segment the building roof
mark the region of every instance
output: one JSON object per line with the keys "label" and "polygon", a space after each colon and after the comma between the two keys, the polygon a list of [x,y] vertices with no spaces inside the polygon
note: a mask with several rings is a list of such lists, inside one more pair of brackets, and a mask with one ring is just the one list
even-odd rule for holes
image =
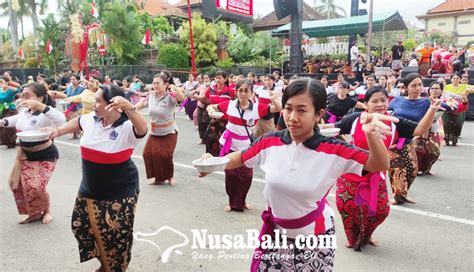
{"label": "building roof", "polygon": [[[183,8],[187,8],[188,2],[187,0],[180,0],[179,2],[175,4],[176,7]],[[202,5],[202,0],[190,0],[190,5],[193,6],[198,6]]]}
{"label": "building roof", "polygon": [[145,1],[137,0],[135,1],[139,4],[143,3],[143,10],[152,16],[171,16],[182,17],[187,18],[187,13],[186,13],[181,9],[174,5],[170,4],[165,0],[147,0]]}
{"label": "building roof", "polygon": [[[282,26],[290,22],[290,15],[278,21],[275,11],[273,11],[260,19],[253,24],[253,27],[255,31],[273,29],[277,27]],[[315,11],[315,9],[308,5],[309,4],[304,3],[303,8],[303,21],[316,20],[326,19],[322,15]]]}
{"label": "building roof", "polygon": [[474,13],[474,0],[447,0],[443,3],[429,10],[426,14],[417,16],[415,16],[419,19],[424,19],[432,17],[447,16],[453,16],[459,14],[471,13],[470,14]]}
{"label": "building roof", "polygon": [[434,8],[429,10],[426,14],[444,13],[449,12],[464,11],[469,10],[474,10],[474,1],[470,0],[447,0],[446,2],[442,3]]}
{"label": "building roof", "polygon": [[[302,21],[302,29],[305,34],[311,38],[316,37],[341,36],[355,34],[363,34],[368,32],[368,15],[361,16],[356,16],[352,17],[322,20]],[[381,12],[373,15],[372,28],[372,32],[384,31],[407,30],[405,23],[397,10],[394,12]],[[291,29],[291,24],[287,24],[272,31],[272,36],[277,36],[282,35],[287,36]]]}

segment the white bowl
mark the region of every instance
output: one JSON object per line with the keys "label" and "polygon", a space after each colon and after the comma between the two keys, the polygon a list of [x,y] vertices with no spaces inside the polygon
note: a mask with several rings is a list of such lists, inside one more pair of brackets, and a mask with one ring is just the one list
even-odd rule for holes
{"label": "white bowl", "polygon": [[198,172],[203,173],[208,173],[225,170],[225,168],[227,164],[230,160],[228,158],[222,157],[212,157],[204,159],[199,159],[192,161],[192,163]]}
{"label": "white bowl", "polygon": [[341,128],[328,128],[326,129],[321,129],[320,132],[323,136],[329,137],[333,137],[339,135],[340,129]]}
{"label": "white bowl", "polygon": [[218,111],[214,112],[208,115],[212,118],[217,119],[218,119],[222,118],[224,115],[224,113],[220,112],[216,112]]}
{"label": "white bowl", "polygon": [[35,130],[28,130],[30,131],[25,131],[19,132],[16,134],[22,142],[35,142],[48,140],[50,135],[52,132],[51,131]]}

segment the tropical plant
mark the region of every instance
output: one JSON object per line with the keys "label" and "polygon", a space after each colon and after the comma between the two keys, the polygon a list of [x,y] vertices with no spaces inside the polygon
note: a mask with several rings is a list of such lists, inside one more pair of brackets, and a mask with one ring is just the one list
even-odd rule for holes
{"label": "tropical plant", "polygon": [[227,59],[217,61],[215,65],[218,68],[224,69],[227,68],[231,68],[235,66],[235,64],[232,59],[232,58],[228,57],[230,58],[225,58]]}
{"label": "tropical plant", "polygon": [[18,6],[14,7],[13,5],[13,1],[11,0],[7,0],[6,3],[2,4],[2,9],[5,9],[6,12],[1,15],[4,16],[8,15],[9,19],[8,25],[10,30],[13,50],[15,50],[18,48],[19,44],[18,32],[17,13]]}
{"label": "tropical plant", "polygon": [[30,57],[32,58],[28,58],[25,62],[23,66],[25,68],[37,68],[38,66],[37,58],[35,57]]}
{"label": "tropical plant", "polygon": [[39,30],[41,26],[40,23],[39,16],[37,15],[43,15],[45,10],[47,9],[47,7],[48,1],[46,0],[25,0],[21,2],[23,2],[29,11],[29,14],[31,17],[33,25],[33,29],[35,49],[38,50],[39,48],[40,33]]}
{"label": "tropical plant", "polygon": [[141,43],[144,31],[140,26],[140,22],[134,5],[130,4],[125,5],[116,0],[111,3],[106,4],[103,16],[102,17],[102,29],[109,35],[110,43],[108,51],[115,55],[120,64],[129,64],[136,61],[143,51],[143,46]]}
{"label": "tropical plant", "polygon": [[455,36],[454,33],[447,34],[437,29],[432,30],[426,34],[426,37],[430,42],[442,45],[455,45],[457,41]]}
{"label": "tropical plant", "polygon": [[[217,40],[217,34],[215,29],[212,23],[208,23],[199,15],[195,14],[193,17],[193,33],[195,49],[195,58],[197,66],[200,67],[213,64],[217,59],[217,48],[216,44]],[[189,31],[189,25],[187,21],[182,22],[182,30],[180,34],[181,41],[185,43],[189,53],[190,46]]]}
{"label": "tropical plant", "polygon": [[157,64],[162,64],[169,68],[189,68],[189,60],[188,53],[184,47],[180,45],[176,44],[166,44],[161,47],[159,55],[157,60]]}
{"label": "tropical plant", "polygon": [[320,5],[315,7],[315,11],[323,15],[328,19],[330,19],[342,17],[346,17],[347,15],[345,9],[337,5],[336,5],[334,0],[321,0],[321,4]]}
{"label": "tropical plant", "polygon": [[47,67],[52,71],[56,71],[56,66],[60,61],[64,54],[63,55],[65,45],[64,41],[66,40],[67,34],[67,29],[66,25],[56,21],[54,14],[49,14],[45,19],[41,20],[43,25],[44,26],[40,29],[41,37],[41,42],[45,47],[49,40],[53,48],[52,53],[48,55],[45,50],[41,50],[43,60],[46,60]]}

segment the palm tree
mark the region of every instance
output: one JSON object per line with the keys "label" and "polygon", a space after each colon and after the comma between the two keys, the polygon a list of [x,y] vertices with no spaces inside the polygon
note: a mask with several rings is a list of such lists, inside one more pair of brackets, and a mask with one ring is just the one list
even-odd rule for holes
{"label": "palm tree", "polygon": [[315,11],[321,14],[326,16],[328,20],[329,19],[338,18],[342,16],[342,17],[346,17],[347,15],[346,11],[342,7],[338,6],[334,3],[334,0],[321,0],[321,4],[320,5],[315,7]]}
{"label": "palm tree", "polygon": [[38,44],[40,39],[40,35],[39,28],[41,27],[38,15],[38,7],[39,9],[39,14],[42,15],[47,7],[48,0],[38,0],[40,1],[32,0],[22,0],[24,1],[19,1],[22,2],[27,7],[30,12],[30,15],[32,19],[34,32],[35,42],[35,49],[38,50]]}
{"label": "palm tree", "polygon": [[7,0],[7,6],[9,18],[9,28],[11,31],[12,48],[14,52],[16,52],[18,48],[19,44],[18,33],[17,12],[13,8],[12,4],[12,0]]}

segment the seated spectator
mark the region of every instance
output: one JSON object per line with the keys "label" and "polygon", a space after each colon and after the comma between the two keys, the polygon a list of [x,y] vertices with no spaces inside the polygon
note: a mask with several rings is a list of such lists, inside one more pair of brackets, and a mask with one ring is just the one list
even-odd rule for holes
{"label": "seated spectator", "polygon": [[435,74],[443,74],[447,73],[447,69],[446,65],[442,60],[442,59],[441,55],[437,55],[437,56],[434,63],[428,72],[429,77],[432,77],[434,73]]}

